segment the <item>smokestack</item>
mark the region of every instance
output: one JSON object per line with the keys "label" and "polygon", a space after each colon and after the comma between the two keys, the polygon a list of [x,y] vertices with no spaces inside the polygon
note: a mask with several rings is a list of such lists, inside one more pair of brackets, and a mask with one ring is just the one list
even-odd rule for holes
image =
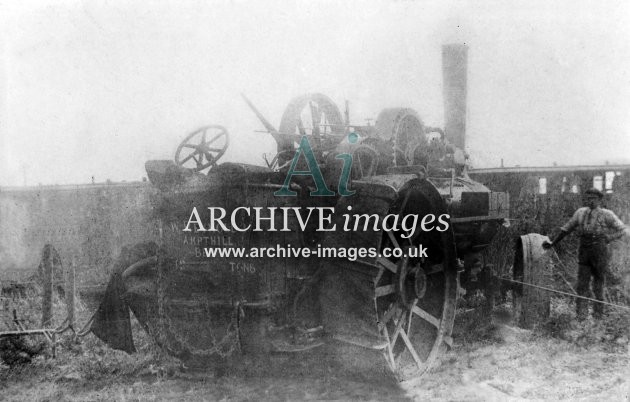
{"label": "smokestack", "polygon": [[447,139],[454,145],[465,151],[466,113],[467,81],[467,60],[468,46],[459,44],[449,44],[442,47],[443,87],[443,91],[445,118],[445,134]]}

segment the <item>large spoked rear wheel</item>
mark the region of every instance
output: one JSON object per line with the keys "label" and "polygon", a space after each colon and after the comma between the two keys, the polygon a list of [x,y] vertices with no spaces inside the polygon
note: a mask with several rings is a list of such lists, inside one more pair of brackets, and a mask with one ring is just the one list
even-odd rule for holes
{"label": "large spoked rear wheel", "polygon": [[[400,257],[380,257],[377,261],[379,268],[375,281],[375,304],[379,331],[387,340],[388,344],[384,351],[386,361],[400,381],[420,376],[429,370],[445,346],[453,344],[451,337],[456,309],[457,269],[454,240],[451,227],[441,232],[436,228],[425,232],[418,230],[408,239],[402,238],[404,232],[388,231],[383,234],[383,243],[381,250],[397,248],[405,254]],[[437,190],[427,181],[417,181],[401,192],[401,196],[391,209],[402,216],[412,213],[419,214],[420,220],[427,214],[441,215],[446,213],[446,208]],[[426,249],[426,257],[414,252],[421,247]]]}

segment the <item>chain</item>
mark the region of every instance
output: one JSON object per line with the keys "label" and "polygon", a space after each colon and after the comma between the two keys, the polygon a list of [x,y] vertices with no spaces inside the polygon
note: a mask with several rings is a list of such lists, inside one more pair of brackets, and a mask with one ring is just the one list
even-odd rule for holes
{"label": "chain", "polygon": [[516,280],[504,277],[498,277],[498,279],[527,286],[540,289],[554,293],[560,294],[573,297],[587,300],[595,302],[626,310],[630,311],[630,307],[611,303],[587,297],[574,294],[553,289],[537,285],[535,285]]}
{"label": "chain", "polygon": [[218,355],[224,358],[230,355],[236,350],[240,350],[239,321],[243,314],[243,310],[239,303],[236,304],[230,323],[227,328],[224,336],[218,342],[212,333],[210,333],[212,339],[210,348],[199,348],[194,346],[182,335],[181,326],[174,324],[167,310],[168,299],[166,293],[168,285],[167,274],[163,266],[163,256],[158,256],[158,296],[159,326],[166,337],[167,344],[171,344],[169,334],[179,345],[175,348],[184,349],[194,355],[206,357],[212,355]]}

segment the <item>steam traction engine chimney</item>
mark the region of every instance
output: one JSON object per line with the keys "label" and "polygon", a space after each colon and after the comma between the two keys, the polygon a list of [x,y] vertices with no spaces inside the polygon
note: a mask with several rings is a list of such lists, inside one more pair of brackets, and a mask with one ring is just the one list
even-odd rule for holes
{"label": "steam traction engine chimney", "polygon": [[462,150],[465,150],[466,112],[467,82],[467,60],[468,46],[459,44],[449,44],[442,47],[443,89],[444,106],[445,116],[445,134],[448,141]]}

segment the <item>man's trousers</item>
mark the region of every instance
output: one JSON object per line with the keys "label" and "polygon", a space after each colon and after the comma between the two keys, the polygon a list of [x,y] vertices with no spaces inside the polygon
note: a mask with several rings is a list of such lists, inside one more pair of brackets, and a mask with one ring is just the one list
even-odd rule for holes
{"label": "man's trousers", "polygon": [[[590,286],[592,277],[592,291],[595,299],[603,301],[604,295],[605,281],[608,269],[608,250],[604,239],[580,239],[578,262],[579,266],[578,271],[578,276],[577,291],[578,295],[586,297],[592,297]],[[578,298],[576,301],[577,319],[582,320],[588,316],[588,301],[583,299]],[[603,314],[603,304],[599,303],[594,303],[593,311],[596,318],[600,318]]]}

